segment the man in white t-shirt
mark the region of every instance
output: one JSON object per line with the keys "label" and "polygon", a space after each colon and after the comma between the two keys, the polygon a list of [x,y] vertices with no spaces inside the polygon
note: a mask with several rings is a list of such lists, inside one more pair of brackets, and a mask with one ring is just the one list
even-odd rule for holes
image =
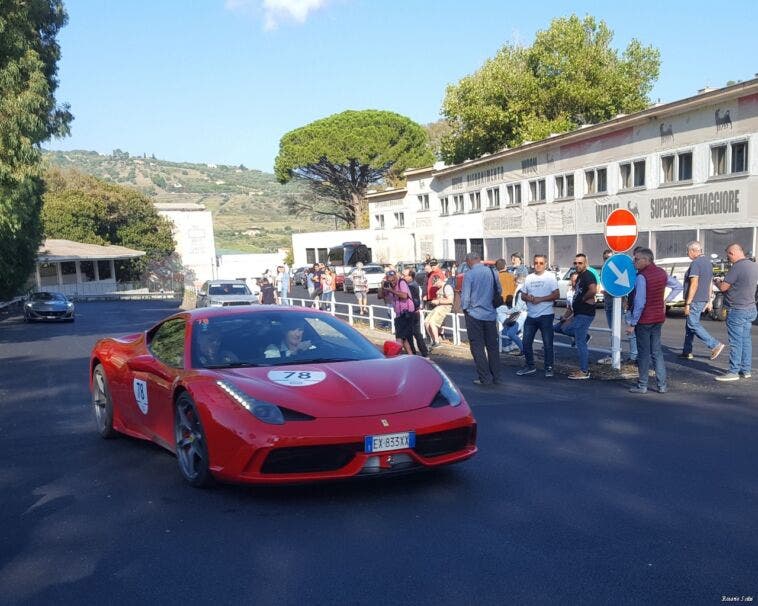
{"label": "man in white t-shirt", "polygon": [[554,302],[559,296],[559,290],[557,280],[554,274],[546,271],[547,256],[538,254],[533,258],[534,273],[527,275],[521,291],[523,300],[527,305],[527,318],[524,325],[523,338],[525,361],[525,366],[515,373],[519,376],[535,374],[536,370],[534,363],[533,342],[538,329],[541,333],[543,345],[545,377],[553,377],[554,350],[553,345],[554,332],[553,325],[554,317],[553,306]]}

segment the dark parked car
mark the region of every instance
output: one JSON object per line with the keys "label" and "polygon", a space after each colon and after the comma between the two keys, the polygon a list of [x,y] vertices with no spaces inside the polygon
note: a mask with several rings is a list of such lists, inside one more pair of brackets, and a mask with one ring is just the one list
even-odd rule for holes
{"label": "dark parked car", "polygon": [[68,300],[65,295],[55,292],[46,292],[40,292],[32,293],[25,302],[23,310],[25,321],[74,321],[75,317],[75,310],[74,303]]}

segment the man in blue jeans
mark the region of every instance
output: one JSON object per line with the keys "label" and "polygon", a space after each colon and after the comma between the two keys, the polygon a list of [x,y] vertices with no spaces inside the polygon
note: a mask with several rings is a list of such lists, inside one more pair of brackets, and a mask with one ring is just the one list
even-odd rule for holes
{"label": "man in blue jeans", "polygon": [[644,394],[648,392],[648,377],[651,359],[654,365],[658,393],[667,393],[667,376],[661,344],[661,331],[665,318],[665,309],[664,294],[668,278],[666,271],[654,265],[654,256],[651,250],[647,248],[635,249],[633,258],[635,267],[638,273],[635,282],[635,288],[630,298],[634,303],[626,332],[630,334],[633,330],[637,336],[639,379],[637,385],[629,389],[630,393]]}
{"label": "man in blue jeans", "polygon": [[523,334],[523,341],[525,357],[525,366],[515,373],[519,376],[531,375],[536,373],[536,368],[534,363],[533,342],[538,328],[541,333],[543,343],[544,359],[544,372],[546,378],[553,377],[554,350],[553,345],[554,332],[553,325],[554,317],[553,306],[554,302],[559,296],[558,284],[554,274],[546,271],[547,257],[538,253],[533,259],[534,273],[527,275],[521,293],[522,299],[527,305],[527,318],[525,322]]}
{"label": "man in blue jeans", "polygon": [[684,277],[684,297],[685,305],[684,312],[686,317],[685,334],[683,350],[679,357],[688,360],[693,359],[692,349],[695,335],[704,342],[710,351],[710,359],[715,360],[724,348],[723,344],[710,335],[701,323],[701,314],[710,308],[713,273],[711,261],[703,254],[701,243],[697,241],[690,241],[687,246],[687,255],[692,261]]}
{"label": "man in blue jeans", "polygon": [[590,379],[588,348],[588,330],[595,317],[595,297],[597,290],[597,281],[593,273],[589,271],[587,257],[582,253],[578,253],[575,258],[574,265],[578,277],[576,282],[572,306],[573,315],[570,324],[563,332],[574,337],[579,359],[579,370],[569,374],[568,378],[574,380]]}
{"label": "man in blue jeans", "polygon": [[717,381],[732,381],[751,378],[752,354],[751,326],[757,315],[756,310],[755,292],[758,281],[758,264],[746,258],[743,248],[738,243],[733,243],[726,250],[727,256],[732,265],[724,279],[718,278],[713,282],[725,295],[725,300],[728,311],[726,326],[729,339],[729,370],[725,374],[715,377]]}

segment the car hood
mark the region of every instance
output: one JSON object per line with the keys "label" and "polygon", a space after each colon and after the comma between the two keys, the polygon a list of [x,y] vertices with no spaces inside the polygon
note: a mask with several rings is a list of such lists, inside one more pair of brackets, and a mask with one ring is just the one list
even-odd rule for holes
{"label": "car hood", "polygon": [[240,301],[257,302],[257,298],[253,295],[237,295],[232,294],[228,295],[209,295],[208,298],[209,301],[219,302],[223,303],[228,302]]}
{"label": "car hood", "polygon": [[[266,401],[317,417],[349,417],[399,413],[428,406],[442,385],[442,378],[430,363],[420,357],[401,357],[394,358],[331,363],[232,369],[215,371],[218,379],[229,382],[252,397]],[[309,378],[312,383],[303,385]],[[305,382],[298,377],[307,377]]]}
{"label": "car hood", "polygon": [[57,300],[53,301],[31,301],[31,308],[37,311],[64,311],[68,309],[67,302]]}

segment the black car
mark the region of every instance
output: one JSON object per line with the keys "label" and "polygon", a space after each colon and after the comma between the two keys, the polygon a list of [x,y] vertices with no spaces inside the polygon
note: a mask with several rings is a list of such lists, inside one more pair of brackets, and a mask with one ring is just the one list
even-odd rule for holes
{"label": "black car", "polygon": [[73,302],[68,300],[66,296],[57,292],[51,292],[44,291],[32,293],[26,300],[23,307],[24,319],[26,322],[35,321],[74,321],[75,317],[75,307]]}

